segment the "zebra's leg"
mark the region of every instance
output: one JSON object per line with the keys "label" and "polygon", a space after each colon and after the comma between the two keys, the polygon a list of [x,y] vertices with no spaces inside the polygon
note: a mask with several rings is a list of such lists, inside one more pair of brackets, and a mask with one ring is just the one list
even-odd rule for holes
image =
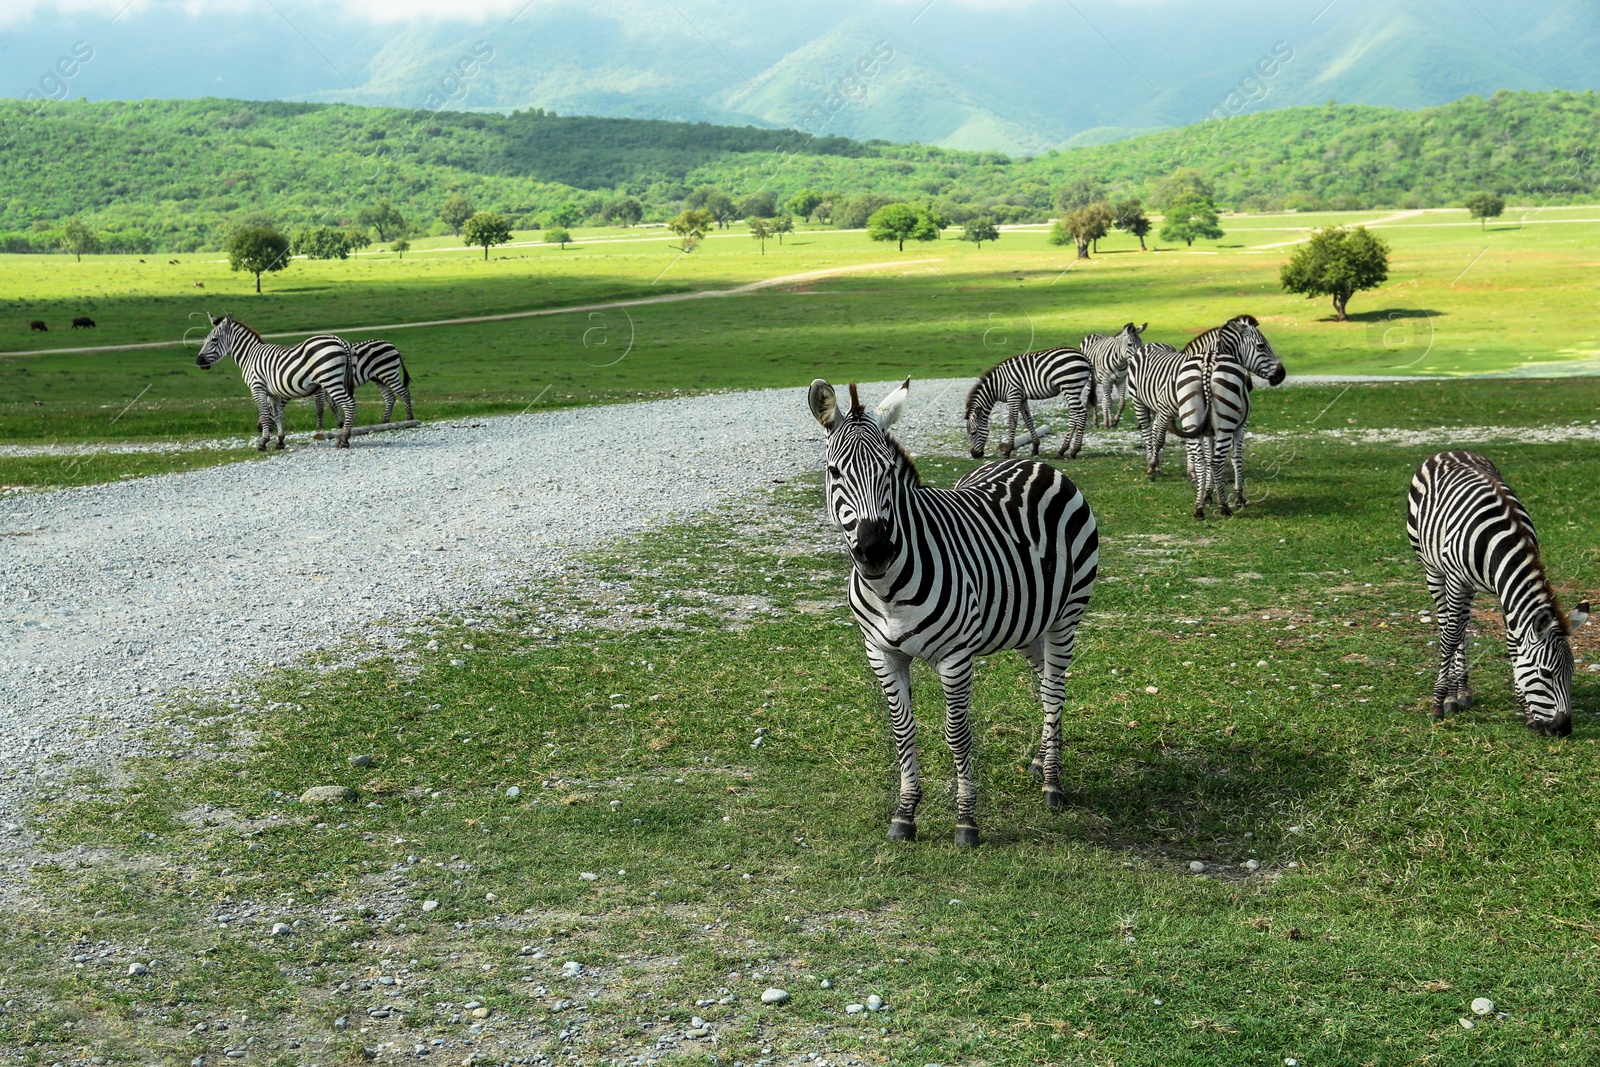
{"label": "zebra's leg", "polygon": [[355,425],[355,403],[353,393],[345,392],[338,400],[341,414],[341,426],[339,435],[336,441],[336,447],[346,449],[350,448],[350,440],[351,432]]}
{"label": "zebra's leg", "polygon": [[1027,400],[1025,396],[1021,403],[1020,408],[1026,427],[1031,438],[1031,452],[1032,456],[1038,456],[1040,451],[1040,438]]}
{"label": "zebra's leg", "polygon": [[1199,521],[1205,518],[1205,504],[1210,494],[1210,481],[1215,443],[1213,438],[1203,436],[1187,442],[1190,471],[1196,490],[1196,496],[1193,517]]}
{"label": "zebra's leg", "polygon": [[970,697],[972,678],[972,656],[959,652],[941,661],[936,668],[943,686],[946,700],[945,739],[951,750],[957,775],[957,816],[954,840],[958,846],[976,847],[980,841],[976,817],[977,793],[976,770],[976,756],[969,718]]}
{"label": "zebra's leg", "polygon": [[1428,571],[1427,583],[1435,604],[1435,616],[1439,631],[1439,670],[1433,690],[1434,705],[1430,713],[1436,718],[1460,710],[1460,703],[1455,695],[1466,687],[1464,648],[1471,597],[1470,586],[1463,604],[1460,595],[1461,587],[1441,573]]}
{"label": "zebra's leg", "polygon": [[910,657],[898,651],[881,649],[869,642],[866,646],[867,657],[888,702],[892,729],[900,766],[900,786],[898,803],[889,823],[888,838],[898,840],[914,840],[916,835],[915,815],[921,796],[916,747],[916,727],[911,700]]}
{"label": "zebra's leg", "polygon": [[1000,458],[1010,458],[1015,448],[1015,437],[1021,401],[1020,396],[1007,397],[1008,416],[1008,427],[1006,439],[999,448]]}
{"label": "zebra's leg", "polygon": [[412,399],[407,385],[403,381],[394,388],[404,404],[407,421],[414,421],[414,415]]}
{"label": "zebra's leg", "polygon": [[313,395],[316,418],[316,428],[319,432],[324,428],[325,394],[323,390],[319,389]]}
{"label": "zebra's leg", "polygon": [[261,387],[252,387],[252,397],[258,409],[258,421],[257,426],[258,434],[257,449],[265,452],[277,414],[277,401]]}
{"label": "zebra's leg", "polygon": [[1068,410],[1068,428],[1057,457],[1076,458],[1082,446],[1088,415],[1088,406],[1081,397],[1069,399]]}
{"label": "zebra's leg", "polygon": [[1070,663],[1072,638],[1067,637],[1064,657],[1060,651],[1061,643],[1051,635],[1044,635],[1034,644],[1020,650],[1035,668],[1044,715],[1040,748],[1030,764],[1030,773],[1042,782],[1042,790],[1046,804],[1053,810],[1060,810],[1067,805],[1059,782],[1061,719],[1064,696],[1064,674],[1066,664]]}
{"label": "zebra's leg", "polygon": [[1234,435],[1232,449],[1232,462],[1234,477],[1233,507],[1242,509],[1247,503],[1244,492],[1244,460],[1243,462],[1245,428],[1241,425]]}
{"label": "zebra's leg", "polygon": [[1208,497],[1214,492],[1219,510],[1224,517],[1230,517],[1233,513],[1226,500],[1225,479],[1224,473],[1231,463],[1233,436],[1218,434],[1213,438],[1211,467],[1209,472]]}
{"label": "zebra's leg", "polygon": [[398,395],[393,388],[381,381],[376,382],[384,400],[384,412],[381,422],[386,424],[391,422]]}

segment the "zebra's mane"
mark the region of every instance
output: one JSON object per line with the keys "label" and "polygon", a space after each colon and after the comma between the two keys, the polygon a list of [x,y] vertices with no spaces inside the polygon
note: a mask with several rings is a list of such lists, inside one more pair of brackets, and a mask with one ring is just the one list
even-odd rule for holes
{"label": "zebra's mane", "polygon": [[980,391],[989,386],[993,377],[997,374],[1003,364],[996,364],[983,372],[968,392],[964,407],[964,417],[970,417],[974,406],[977,401]]}
{"label": "zebra's mane", "polygon": [[232,319],[235,328],[241,331],[247,336],[259,343],[263,340],[260,334],[252,328],[237,319]]}
{"label": "zebra's mane", "polygon": [[1521,515],[1525,510],[1504,481],[1494,464],[1485,457],[1475,457],[1483,462],[1465,461],[1482,476],[1515,526],[1519,540],[1532,558],[1535,581],[1557,625],[1563,634],[1570,635],[1570,625],[1556,593],[1548,577],[1537,540],[1522,520]]}

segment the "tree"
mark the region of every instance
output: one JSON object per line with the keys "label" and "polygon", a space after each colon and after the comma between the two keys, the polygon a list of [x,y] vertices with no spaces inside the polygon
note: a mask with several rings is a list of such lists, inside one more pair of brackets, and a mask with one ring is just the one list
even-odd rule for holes
{"label": "tree", "polygon": [[294,236],[291,247],[293,254],[319,260],[346,259],[351,251],[345,232],[333,227],[315,227],[299,231]]}
{"label": "tree", "polygon": [[1089,259],[1091,244],[1107,234],[1115,217],[1107,202],[1101,201],[1086,206],[1058,220],[1053,227],[1048,239],[1052,244],[1063,245],[1073,242],[1076,246],[1078,259]]}
{"label": "tree", "polygon": [[481,245],[484,249],[484,259],[487,260],[489,247],[506,243],[512,239],[512,231],[507,221],[501,216],[492,212],[480,211],[468,219],[463,229],[466,240],[473,245]]}
{"label": "tree", "polygon": [[1503,196],[1490,192],[1481,192],[1470,195],[1464,202],[1470,217],[1480,218],[1480,230],[1484,227],[1488,218],[1501,216],[1505,207],[1505,201]]}
{"label": "tree", "polygon": [[1212,202],[1208,197],[1188,196],[1169,204],[1164,212],[1164,223],[1160,233],[1161,239],[1171,241],[1182,240],[1189,247],[1196,238],[1219,239],[1224,235],[1218,223],[1218,215]]}
{"label": "tree", "polygon": [[1056,209],[1066,215],[1104,199],[1105,195],[1099,184],[1087,179],[1077,179],[1058,189],[1053,197]]}
{"label": "tree", "polygon": [[927,241],[939,239],[939,227],[937,221],[928,211],[903,203],[895,203],[883,207],[870,216],[867,222],[868,235],[872,240],[881,241],[897,240],[899,249],[903,251],[905,240]]}
{"label": "tree", "polygon": [[981,249],[981,243],[986,240],[991,241],[997,241],[1000,237],[999,231],[992,219],[986,216],[981,216],[969,220],[964,224],[960,240],[974,242],[977,248]]}
{"label": "tree", "polygon": [[735,216],[735,205],[728,195],[719,191],[714,191],[706,200],[704,209],[712,215],[718,229],[724,228],[727,224],[729,219]]}
{"label": "tree", "polygon": [[607,204],[603,211],[603,217],[607,220],[626,227],[639,223],[643,217],[643,207],[639,200],[631,197],[624,197]]}
{"label": "tree", "polygon": [[806,186],[789,198],[785,205],[788,211],[801,216],[809,222],[813,212],[823,203],[824,197]]}
{"label": "tree", "polygon": [[781,246],[785,235],[793,231],[794,227],[794,220],[791,214],[786,213],[775,216],[771,221],[772,232],[776,235]]}
{"label": "tree", "polygon": [[1346,321],[1346,303],[1355,292],[1376,287],[1387,279],[1388,245],[1380,238],[1370,234],[1363,226],[1353,228],[1329,227],[1316,231],[1309,242],[1297,249],[1281,271],[1281,284],[1287,292],[1304,294],[1308,297],[1331,296],[1338,321]]}
{"label": "tree", "polygon": [[871,193],[867,193],[847,200],[834,200],[831,212],[831,220],[833,225],[841,229],[856,229],[868,227],[871,215],[893,202],[889,198]]}
{"label": "tree", "polygon": [[544,240],[547,243],[558,243],[563,252],[566,243],[570,243],[572,239],[570,232],[566,228],[554,227],[545,231]]}
{"label": "tree", "polygon": [[545,223],[548,227],[567,228],[576,226],[583,221],[584,215],[581,209],[575,204],[569,201],[559,205],[546,214]]}
{"label": "tree", "polygon": [[359,250],[370,246],[372,242],[370,236],[365,230],[355,229],[347,229],[339,232],[339,238],[352,255],[356,254]]}
{"label": "tree", "polygon": [[235,271],[247,271],[255,275],[257,293],[261,293],[261,275],[266,272],[282,270],[288,265],[290,253],[289,239],[271,227],[248,227],[237,230],[230,238],[227,249],[231,269]]}
{"label": "tree", "polygon": [[74,217],[68,220],[63,228],[60,243],[64,250],[75,255],[77,261],[81,263],[81,255],[85,253],[95,254],[101,249],[101,242],[99,236],[78,219]]}
{"label": "tree", "polygon": [[751,217],[746,220],[751,236],[759,241],[762,254],[764,255],[764,241],[774,235],[771,223],[772,219],[759,217]]}
{"label": "tree", "polygon": [[1141,200],[1137,198],[1129,198],[1116,202],[1113,206],[1113,225],[1116,229],[1133,234],[1139,239],[1141,251],[1147,250],[1144,238],[1152,229],[1152,224],[1144,212]]}
{"label": "tree", "polygon": [[391,244],[391,251],[395,252],[399,259],[403,260],[403,256],[405,252],[410,250],[410,245],[408,240],[404,238],[400,238]]}
{"label": "tree", "polygon": [[439,216],[456,236],[461,236],[464,225],[476,214],[476,209],[468,199],[460,195],[455,195],[448,199],[440,209]]}
{"label": "tree", "polygon": [[1215,199],[1215,190],[1200,171],[1193,168],[1179,168],[1158,184],[1151,201],[1164,211],[1179,201],[1190,197],[1211,200]]}
{"label": "tree", "polygon": [[745,218],[755,217],[769,219],[777,214],[777,204],[772,194],[764,190],[760,190],[745,197],[738,204],[736,210],[739,215]]}
{"label": "tree", "polygon": [[388,240],[391,235],[399,236],[406,231],[406,221],[398,210],[393,207],[387,198],[382,198],[374,205],[360,209],[357,214],[356,221],[358,225],[376,230],[379,240]]}
{"label": "tree", "polygon": [[681,238],[681,250],[686,253],[691,251],[694,247],[716,223],[715,218],[705,209],[684,209],[668,223],[668,228]]}

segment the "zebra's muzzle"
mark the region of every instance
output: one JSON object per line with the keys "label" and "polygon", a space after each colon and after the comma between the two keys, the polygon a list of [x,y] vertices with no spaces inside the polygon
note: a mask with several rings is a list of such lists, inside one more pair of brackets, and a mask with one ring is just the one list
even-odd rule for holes
{"label": "zebra's muzzle", "polygon": [[868,577],[875,577],[884,573],[893,559],[897,550],[889,523],[882,519],[860,520],[855,530],[854,542],[851,546],[851,554],[858,568]]}

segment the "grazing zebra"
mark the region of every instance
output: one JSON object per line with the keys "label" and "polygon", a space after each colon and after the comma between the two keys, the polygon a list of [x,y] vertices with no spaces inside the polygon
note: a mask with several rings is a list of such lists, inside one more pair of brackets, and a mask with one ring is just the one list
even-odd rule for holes
{"label": "grazing zebra", "polygon": [[1027,400],[1064,397],[1068,403],[1069,423],[1058,456],[1075,457],[1081,447],[1089,406],[1093,401],[1093,368],[1081,352],[1072,348],[1058,348],[1023,353],[1007,359],[985,371],[969,392],[964,411],[972,458],[982,458],[988,438],[992,406],[1003,401],[1008,407],[1007,439],[999,448],[1001,457],[1009,457],[1014,450],[1017,421],[1020,413],[1032,438],[1032,455],[1039,455],[1039,441]]}
{"label": "grazing zebra", "polygon": [[1199,359],[1203,370],[1198,378],[1188,377],[1177,401],[1181,410],[1206,412],[1201,418],[1202,436],[1188,440],[1188,468],[1197,490],[1194,518],[1204,519],[1204,505],[1213,492],[1224,517],[1233,514],[1223,492],[1223,469],[1231,462],[1234,475],[1233,508],[1245,507],[1243,465],[1244,435],[1250,410],[1251,374],[1259,375],[1275,386],[1284,381],[1285,369],[1260,330],[1258,321],[1251,315],[1240,315],[1195,337],[1183,349],[1184,356]]}
{"label": "grazing zebra", "polygon": [[[354,388],[373,380],[377,384],[385,403],[382,424],[391,421],[397,397],[404,402],[407,422],[414,419],[412,400],[409,391],[409,373],[397,348],[385,340],[373,339],[353,344],[352,378]],[[317,429],[322,429],[324,424],[325,393],[320,390],[314,396]]]}
{"label": "grazing zebra", "polygon": [[1407,535],[1425,570],[1439,628],[1440,669],[1433,689],[1433,714],[1436,718],[1472,705],[1464,645],[1472,600],[1479,591],[1496,594],[1502,609],[1515,695],[1528,727],[1546,736],[1568,736],[1571,731],[1571,690],[1573,658],[1567,635],[1588,620],[1589,602],[1583,600],[1570,615],[1564,613],[1545,573],[1532,520],[1490,459],[1471,451],[1446,451],[1425,460],[1412,478],[1407,510]]}
{"label": "grazing zebra", "polygon": [[1138,327],[1129,321],[1115,336],[1094,334],[1086,335],[1078,348],[1089,361],[1093,369],[1094,393],[1098,395],[1099,401],[1095,414],[1097,424],[1110,428],[1118,425],[1127,399],[1127,382],[1129,361],[1140,346],[1140,335],[1148,326],[1148,322]]}
{"label": "grazing zebra", "polygon": [[1159,469],[1161,455],[1169,431],[1183,438],[1196,438],[1203,432],[1205,411],[1193,409],[1181,410],[1179,404],[1179,394],[1192,396],[1194,384],[1200,379],[1201,364],[1168,345],[1158,342],[1141,345],[1130,360],[1126,394],[1132,401],[1147,464],[1147,478],[1154,481]]}
{"label": "grazing zebra", "polygon": [[1066,672],[1072,658],[1077,627],[1091,596],[1099,559],[1096,521],[1081,492],[1063,473],[1035,460],[1003,460],[977,467],[950,489],[925,487],[910,457],[886,431],[900,417],[909,387],[909,378],[872,411],[865,411],[852,384],[848,411],[840,411],[832,385],[814,380],[807,397],[812,414],[827,431],[825,487],[827,515],[842,530],[853,564],[847,600],[865,638],[866,655],[887,697],[900,768],[900,788],[887,836],[907,840],[915,838],[915,811],[921,796],[916,751],[910,668],[913,659],[923,659],[939,674],[947,703],[944,736],[954,755],[958,781],[956,845],[977,845],[976,762],[968,713],[974,658],[1009,649],[1019,649],[1037,671],[1045,719],[1041,747],[1032,764],[1051,809],[1066,805],[1060,785],[1060,727]]}
{"label": "grazing zebra", "polygon": [[208,315],[212,326],[197,356],[197,364],[206,370],[228,355],[234,358],[258,408],[259,450],[266,451],[268,439],[275,427],[278,449],[284,448],[285,432],[283,404],[286,399],[311,396],[319,390],[326,390],[332,404],[341,410],[341,430],[336,445],[348,449],[350,430],[354,425],[355,406],[351,372],[352,360],[349,343],[334,335],[315,335],[295,345],[285,346],[268,343],[249,327],[227,314],[220,318]]}

